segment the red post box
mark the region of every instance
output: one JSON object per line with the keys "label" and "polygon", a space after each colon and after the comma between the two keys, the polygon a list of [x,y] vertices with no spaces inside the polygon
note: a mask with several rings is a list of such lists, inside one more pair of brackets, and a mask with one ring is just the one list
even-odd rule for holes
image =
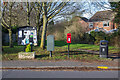
{"label": "red post box", "polygon": [[71,33],[67,33],[67,43],[71,43]]}

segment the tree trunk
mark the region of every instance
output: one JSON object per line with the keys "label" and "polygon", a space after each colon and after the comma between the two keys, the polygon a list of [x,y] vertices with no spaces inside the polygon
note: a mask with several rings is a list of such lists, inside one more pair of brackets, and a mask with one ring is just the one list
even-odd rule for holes
{"label": "tree trunk", "polygon": [[43,12],[44,10],[43,15],[43,25],[41,38],[41,43],[40,48],[45,49],[45,43],[46,37],[47,25],[48,21],[47,16],[47,3],[45,2],[43,2],[43,10],[44,8]]}
{"label": "tree trunk", "polygon": [[9,9],[10,12],[9,13],[10,20],[8,21],[10,22],[9,25],[9,30],[8,28],[9,34],[9,47],[12,48],[13,47],[13,43],[12,30],[12,25],[11,27],[12,19],[12,4]]}
{"label": "tree trunk", "polygon": [[30,13],[28,11],[27,16],[27,26],[30,26]]}
{"label": "tree trunk", "polygon": [[40,31],[40,27],[37,27],[37,39],[39,42],[40,38],[40,33],[39,35]]}
{"label": "tree trunk", "polygon": [[41,31],[42,22],[41,24],[40,22],[39,27],[37,27],[37,35],[38,45],[40,40],[41,35],[40,37]]}
{"label": "tree trunk", "polygon": [[37,38],[39,42],[40,37],[39,32],[40,34],[40,26],[41,28],[40,23],[40,13],[38,13],[36,19],[37,32]]}
{"label": "tree trunk", "polygon": [[27,26],[30,26],[30,15],[29,6],[29,2],[27,2]]}
{"label": "tree trunk", "polygon": [[9,47],[12,48],[13,46],[13,42],[12,31],[11,29],[7,30],[9,31]]}
{"label": "tree trunk", "polygon": [[44,13],[43,18],[43,26],[41,38],[41,43],[40,47],[43,49],[45,49],[45,45],[46,35],[47,27],[48,19],[47,21],[47,17]]}

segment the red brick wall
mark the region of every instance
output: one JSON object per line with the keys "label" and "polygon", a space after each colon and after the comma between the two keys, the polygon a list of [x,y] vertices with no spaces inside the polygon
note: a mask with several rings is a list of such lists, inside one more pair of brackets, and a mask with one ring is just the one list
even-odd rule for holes
{"label": "red brick wall", "polygon": [[118,28],[117,27],[116,23],[113,24],[113,21],[110,21],[109,23],[109,27],[105,26],[107,27],[103,27],[103,22],[93,22],[93,28],[90,28],[90,30],[96,29],[96,27],[102,28],[108,30],[108,31],[113,29],[113,25],[114,25],[114,29]]}
{"label": "red brick wall", "polygon": [[103,22],[94,22],[93,25],[94,29],[96,29],[96,27],[103,28]]}

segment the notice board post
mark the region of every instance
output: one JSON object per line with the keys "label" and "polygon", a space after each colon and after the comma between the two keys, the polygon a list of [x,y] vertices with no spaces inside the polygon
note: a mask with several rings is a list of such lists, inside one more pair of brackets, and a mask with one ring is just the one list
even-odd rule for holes
{"label": "notice board post", "polygon": [[54,35],[48,35],[47,38],[47,51],[50,51],[50,57],[52,57],[52,51],[54,51]]}

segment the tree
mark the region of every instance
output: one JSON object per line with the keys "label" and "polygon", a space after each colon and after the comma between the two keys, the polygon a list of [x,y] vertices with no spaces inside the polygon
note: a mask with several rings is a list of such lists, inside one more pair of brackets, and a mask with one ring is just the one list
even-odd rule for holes
{"label": "tree", "polygon": [[120,23],[120,1],[118,2],[110,2],[111,7],[114,12],[116,12],[116,14],[114,22],[119,23]]}
{"label": "tree", "polygon": [[[12,11],[14,4],[14,2],[10,2],[8,3],[7,1],[5,4],[4,2],[3,8],[2,17],[2,21],[1,25],[8,30],[9,34],[9,45],[12,49],[13,45],[13,41],[12,43],[13,40],[12,33],[12,24],[11,26],[12,20]],[[8,11],[8,15],[9,15],[7,20],[9,21],[9,24],[7,24],[4,18],[5,14],[5,9],[9,10]]]}
{"label": "tree", "polygon": [[112,38],[111,36],[112,39],[110,39],[110,42],[113,43],[114,46],[119,47],[120,47],[120,1],[116,2],[110,2],[111,7],[114,12],[116,12],[116,13],[115,17],[114,22],[118,24],[119,28],[118,26],[118,31],[112,34]]}
{"label": "tree", "polygon": [[37,38],[39,42],[40,39],[40,29],[42,25],[43,20],[42,15],[42,3],[38,2],[36,2],[34,6],[34,8],[36,12],[36,21],[37,33]]}
{"label": "tree", "polygon": [[43,9],[42,7],[43,11],[43,25],[41,39],[41,43],[40,47],[43,49],[45,49],[45,45],[46,35],[47,27],[48,23],[52,21],[53,18],[61,12],[63,12],[61,11],[66,9],[64,9],[65,7],[68,3],[69,2],[43,2],[42,5]]}
{"label": "tree", "polygon": [[30,18],[31,14],[34,4],[34,2],[30,2],[27,0],[27,2],[21,2],[22,6],[21,4],[21,10],[25,11],[24,10],[27,12],[27,20],[26,18],[27,22],[27,26],[30,26],[31,25],[30,21],[31,22]]}
{"label": "tree", "polygon": [[27,2],[27,26],[30,26],[30,14],[33,8],[32,4],[33,6],[33,3]]}
{"label": "tree", "polygon": [[50,22],[54,20],[51,20],[58,14],[59,14],[64,7],[67,3],[68,2],[36,2],[36,5],[35,3],[34,7],[37,12],[36,21],[37,30],[38,38],[39,41],[39,34],[41,25],[43,25],[42,28],[41,41],[41,45],[39,46],[43,49],[45,49],[45,45],[46,35],[47,27]]}
{"label": "tree", "polygon": [[46,2],[44,2],[42,3],[43,9],[43,26],[41,39],[41,43],[40,47],[43,49],[45,49],[45,43],[46,37],[47,25],[48,21],[47,14],[47,6]]}

